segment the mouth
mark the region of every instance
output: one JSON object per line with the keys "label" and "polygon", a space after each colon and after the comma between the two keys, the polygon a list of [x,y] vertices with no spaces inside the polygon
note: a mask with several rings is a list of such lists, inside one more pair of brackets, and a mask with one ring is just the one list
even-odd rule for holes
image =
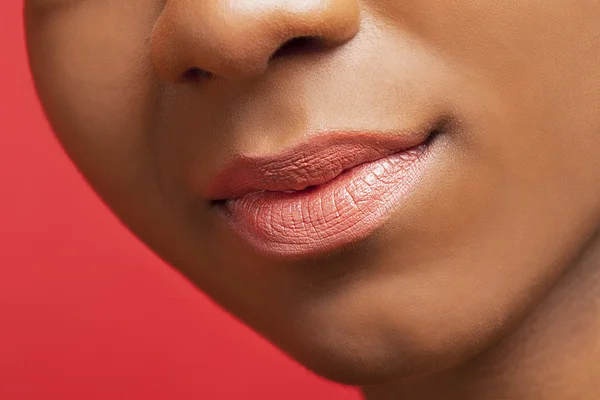
{"label": "mouth", "polygon": [[300,143],[279,154],[264,156],[236,156],[209,182],[205,194],[218,214],[234,233],[262,255],[279,258],[299,258],[323,254],[365,238],[386,222],[390,215],[408,195],[424,174],[424,163],[430,156],[432,141],[445,130],[443,119],[425,129],[391,134],[367,132],[327,132]]}

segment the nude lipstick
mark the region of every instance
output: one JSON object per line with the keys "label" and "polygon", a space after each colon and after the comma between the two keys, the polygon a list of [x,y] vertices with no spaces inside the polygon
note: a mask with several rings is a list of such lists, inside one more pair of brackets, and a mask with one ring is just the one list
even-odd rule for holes
{"label": "nude lipstick", "polygon": [[205,194],[216,205],[217,211],[235,233],[261,253],[275,257],[294,258],[326,253],[366,237],[383,224],[422,175],[424,161],[429,153],[428,143],[433,134],[429,131],[401,134],[390,134],[359,132],[332,132],[317,135],[278,154],[268,155],[241,155],[234,158],[210,180]]}

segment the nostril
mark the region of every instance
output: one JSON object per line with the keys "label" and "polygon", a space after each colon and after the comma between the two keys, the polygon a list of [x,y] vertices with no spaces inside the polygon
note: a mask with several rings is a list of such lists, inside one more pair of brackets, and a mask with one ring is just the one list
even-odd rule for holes
{"label": "nostril", "polygon": [[200,68],[194,67],[187,69],[182,75],[183,80],[186,81],[197,81],[201,79],[213,79],[214,75],[208,71],[205,70]]}
{"label": "nostril", "polygon": [[273,59],[301,52],[308,52],[317,50],[321,48],[323,41],[321,37],[315,36],[300,36],[291,39],[286,42],[281,46],[278,49],[270,58]]}

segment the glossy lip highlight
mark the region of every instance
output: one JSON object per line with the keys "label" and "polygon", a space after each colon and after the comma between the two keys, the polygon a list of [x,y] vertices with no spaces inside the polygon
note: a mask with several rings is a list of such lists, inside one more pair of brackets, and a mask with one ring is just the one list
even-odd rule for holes
{"label": "glossy lip highlight", "polygon": [[328,252],[366,237],[385,222],[392,211],[422,174],[422,165],[429,153],[429,143],[439,130],[430,129],[396,134],[353,132],[329,132],[317,135],[278,154],[265,156],[237,156],[209,182],[205,195],[217,206],[216,210],[236,234],[261,253],[268,256],[291,258],[304,257]]}

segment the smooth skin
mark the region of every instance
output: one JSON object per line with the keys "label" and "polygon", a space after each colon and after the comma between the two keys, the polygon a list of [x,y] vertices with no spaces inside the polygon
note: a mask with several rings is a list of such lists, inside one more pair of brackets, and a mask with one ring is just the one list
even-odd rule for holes
{"label": "smooth skin", "polygon": [[[367,399],[579,399],[600,399],[600,47],[600,2],[591,0],[480,0],[27,0],[25,14],[31,65],[38,92],[53,128],[71,158],[108,205],[141,240],[232,313],[310,369],[330,379],[362,387]],[[438,116],[449,116],[455,124],[436,138],[435,159],[403,205],[394,210],[386,224],[367,239],[322,255],[300,259],[275,259],[263,255],[234,235],[216,216],[213,205],[200,194],[207,181],[235,154],[281,152],[298,140],[325,130],[393,131],[412,128]]]}

